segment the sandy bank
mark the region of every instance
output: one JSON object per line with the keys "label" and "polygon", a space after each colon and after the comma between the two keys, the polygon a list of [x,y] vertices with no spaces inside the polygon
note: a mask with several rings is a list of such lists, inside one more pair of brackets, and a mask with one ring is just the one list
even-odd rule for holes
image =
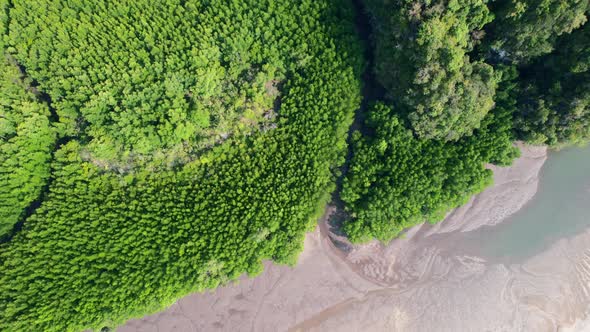
{"label": "sandy bank", "polygon": [[[587,301],[579,290],[587,274],[574,272],[590,267],[590,254],[581,256],[578,249],[584,241],[561,244],[519,266],[508,266],[488,263],[485,259],[464,254],[453,239],[462,233],[497,224],[522,207],[536,193],[539,171],[546,158],[546,150],[542,148],[521,147],[523,156],[510,168],[495,168],[495,185],[474,198],[467,205],[452,212],[443,223],[436,225],[420,225],[408,230],[404,239],[395,240],[386,245],[375,242],[360,246],[350,246],[345,239],[330,232],[328,223],[322,222],[320,228],[307,236],[299,264],[293,269],[267,263],[265,272],[256,279],[242,278],[239,284],[220,288],[213,292],[187,296],[162,313],[129,322],[117,331],[296,331],[300,330],[337,331],[478,331],[485,329],[497,331],[517,331],[525,326],[540,327],[536,331],[555,330],[556,326],[573,323],[579,311],[571,310],[575,315],[565,315],[563,308]],[[553,250],[557,252],[572,251],[571,260],[560,267],[558,282],[543,273],[547,268],[543,255],[550,255]],[[555,288],[554,296],[543,295],[535,287],[546,284]],[[579,298],[576,303],[565,297],[575,292]],[[329,220],[334,208],[329,208],[324,220]],[[570,289],[572,293],[564,293],[562,289]]]}

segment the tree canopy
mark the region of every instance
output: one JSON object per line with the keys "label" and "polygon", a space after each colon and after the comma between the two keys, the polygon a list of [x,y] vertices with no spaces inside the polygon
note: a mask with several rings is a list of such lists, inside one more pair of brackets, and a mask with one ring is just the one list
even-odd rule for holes
{"label": "tree canopy", "polygon": [[[225,284],[245,273],[253,277],[262,271],[262,260],[293,265],[304,241],[337,186],[348,217],[342,228],[353,242],[393,239],[405,228],[424,221],[435,222],[491,183],[492,173],[487,164],[509,165],[518,154],[513,140],[557,146],[587,142],[590,138],[590,30],[587,0],[358,0],[355,5],[364,5],[367,13],[355,13],[350,0],[36,0],[0,0],[0,331],[73,331],[113,327],[129,319],[160,310],[184,295]],[[373,31],[364,53],[353,22],[363,18],[367,14]],[[361,107],[356,122],[351,131],[354,111]]]}
{"label": "tree canopy", "polygon": [[523,68],[522,92],[519,98],[518,110],[514,127],[520,137],[533,143],[544,143],[552,145],[561,145],[573,143],[584,143],[590,139],[590,25],[586,24],[581,28],[559,39],[555,51],[534,61],[531,65]]}
{"label": "tree canopy", "polygon": [[375,66],[376,76],[391,95],[391,99],[397,104],[401,111],[407,113],[413,129],[417,136],[428,139],[456,140],[466,135],[470,135],[493,106],[493,99],[498,79],[491,66],[480,61],[472,61],[468,54],[482,35],[480,30],[493,19],[484,0],[456,1],[367,0],[367,7],[375,22],[376,65]]}
{"label": "tree canopy", "polygon": [[518,63],[528,62],[536,57],[551,53],[554,49],[554,44],[559,37],[570,33],[587,22],[587,13],[590,8],[590,3],[586,0],[498,0],[491,3],[496,20],[489,26],[489,45],[493,51]]}
{"label": "tree canopy", "polygon": [[0,58],[0,238],[4,238],[21,218],[27,207],[37,200],[50,175],[50,168],[51,154],[56,142],[56,131],[50,120],[50,113],[47,103],[39,100],[37,88],[24,75],[10,56],[3,54]]}
{"label": "tree canopy", "polygon": [[[6,39],[7,49],[49,96],[67,134],[83,137],[90,157],[105,164],[116,162],[125,163],[159,156],[167,162],[186,162],[192,154],[237,132],[255,130],[277,98],[276,84],[282,80],[286,71],[295,68],[303,55],[303,49],[288,53],[278,49],[277,42],[292,44],[296,39],[284,39],[283,31],[289,31],[292,20],[278,20],[270,14],[258,14],[259,5],[200,1],[68,1],[41,0],[37,1],[15,1],[10,11],[10,26]],[[219,21],[232,11],[242,16],[230,21]]]}
{"label": "tree canopy", "polygon": [[[498,92],[501,97],[496,108],[485,117],[480,128],[471,136],[465,137],[455,142],[447,142],[440,140],[424,140],[416,137],[407,129],[391,107],[378,103],[370,111],[367,126],[372,129],[368,135],[355,132],[352,144],[353,154],[349,173],[345,179],[341,195],[351,216],[344,229],[353,242],[362,242],[372,238],[387,241],[398,235],[403,229],[424,221],[436,222],[442,220],[447,211],[464,203],[474,194],[482,190],[491,183],[492,172],[484,167],[487,162],[508,166],[518,154],[518,150],[512,145],[512,117],[513,105],[510,101],[513,85],[504,84],[504,88]],[[503,80],[508,81],[512,78],[507,68]]]}
{"label": "tree canopy", "polygon": [[[4,45],[8,62],[1,67],[2,133],[0,188],[2,229],[11,229],[17,219],[24,221],[21,229],[0,245],[0,331],[73,331],[110,326],[165,308],[183,295],[224,284],[244,273],[256,276],[262,269],[262,259],[292,265],[302,248],[304,233],[310,229],[334,187],[334,171],[344,161],[346,132],[360,101],[361,51],[354,31],[352,6],[346,1],[243,1],[82,1],[3,1]],[[23,213],[23,207],[39,197],[41,205]],[[233,128],[229,134],[218,140],[217,133]]]}

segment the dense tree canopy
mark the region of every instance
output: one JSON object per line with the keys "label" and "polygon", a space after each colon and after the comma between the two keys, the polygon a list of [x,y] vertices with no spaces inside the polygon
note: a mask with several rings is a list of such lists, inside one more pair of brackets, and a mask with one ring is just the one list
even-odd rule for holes
{"label": "dense tree canopy", "polygon": [[31,81],[25,77],[11,57],[4,55],[0,57],[0,238],[6,236],[20,219],[28,206],[38,198],[49,177],[51,153],[54,147],[56,136],[56,132],[49,120],[50,114],[47,104],[38,100],[36,88],[31,85]]}
{"label": "dense tree canopy", "polygon": [[534,58],[551,52],[554,48],[554,44],[559,36],[570,33],[584,24],[587,20],[586,14],[590,7],[590,2],[586,0],[497,0],[491,3],[496,19],[489,27],[490,38],[488,43],[493,51],[516,62],[527,62]]}
{"label": "dense tree canopy", "polygon": [[361,98],[362,51],[353,26],[354,14],[350,0],[0,0],[0,259],[0,331],[72,331],[109,326],[162,309],[189,292],[217,287],[245,273],[256,275],[262,271],[262,259],[293,265],[308,232],[335,188],[336,177],[345,170],[340,195],[349,215],[343,227],[352,241],[389,240],[405,228],[425,220],[434,222],[492,182],[487,164],[508,165],[518,154],[513,139],[561,146],[590,140],[590,26],[587,22],[588,1],[573,0],[363,0],[372,25],[371,46],[365,52],[375,63],[363,77],[381,82],[386,93],[367,91],[375,82],[365,82],[366,126],[351,134],[349,167],[345,167],[346,137]]}
{"label": "dense tree canopy", "polygon": [[425,1],[397,0],[396,1],[368,0],[367,5],[370,13],[374,16],[375,26],[376,61],[375,71],[379,80],[392,95],[392,99],[399,104],[401,109],[407,113],[413,129],[419,137],[448,140],[456,140],[465,135],[470,135],[493,106],[493,97],[497,82],[497,78],[491,66],[480,61],[472,61],[467,54],[482,35],[480,29],[493,19],[484,0],[455,1],[457,0]]}
{"label": "dense tree canopy", "polygon": [[[4,12],[6,53],[26,69],[30,79],[21,79],[16,66],[2,66],[2,182],[10,181],[10,187],[1,186],[2,222],[18,214],[25,201],[10,211],[4,209],[18,199],[36,199],[51,168],[51,182],[41,205],[27,217],[21,230],[0,246],[0,331],[71,331],[117,325],[127,319],[159,310],[191,291],[215,287],[246,272],[254,276],[262,270],[262,259],[292,264],[302,248],[304,237],[334,186],[333,170],[344,161],[345,135],[360,101],[360,48],[352,27],[353,15],[349,1],[243,1],[84,1],[11,1]],[[206,149],[199,146],[204,132],[222,130],[221,115],[238,119],[227,126],[249,125]],[[199,150],[169,167],[167,157],[178,143],[189,152]],[[57,133],[65,140],[52,151]],[[56,117],[50,116],[48,106],[55,110]]]}
{"label": "dense tree canopy", "polygon": [[534,143],[544,143],[552,145],[561,145],[569,143],[581,143],[590,140],[590,24],[586,24],[580,29],[560,39],[554,52],[538,59],[529,66],[522,69],[523,73],[522,92],[520,96],[515,128],[520,137]]}
{"label": "dense tree canopy", "polygon": [[[168,162],[184,162],[200,148],[209,146],[238,131],[251,131],[265,120],[264,114],[274,106],[276,84],[306,56],[304,47],[291,53],[281,52],[277,43],[291,44],[295,41],[286,34],[295,22],[291,19],[278,20],[269,13],[259,14],[260,3],[246,9],[239,3],[189,1],[184,4],[180,1],[69,1],[40,0],[36,1],[14,1],[14,8],[10,9],[10,32],[6,38],[7,48],[50,97],[68,134],[83,136],[91,157],[104,164],[158,156]],[[233,20],[219,20],[234,11],[241,16]]]}
{"label": "dense tree canopy", "polygon": [[480,128],[471,136],[462,138],[456,142],[416,139],[391,108],[379,103],[371,110],[367,125],[373,129],[372,134],[362,135],[357,131],[354,136],[351,169],[345,180],[341,195],[351,215],[351,219],[344,227],[351,240],[357,242],[375,238],[386,241],[391,239],[404,229],[426,220],[433,222],[441,220],[447,211],[466,202],[470,196],[480,191],[491,183],[491,171],[484,167],[486,163],[509,165],[518,152],[512,145],[511,127],[513,106],[510,101],[512,89],[510,70],[505,70],[504,88],[499,91],[500,100],[497,107],[485,117]]}

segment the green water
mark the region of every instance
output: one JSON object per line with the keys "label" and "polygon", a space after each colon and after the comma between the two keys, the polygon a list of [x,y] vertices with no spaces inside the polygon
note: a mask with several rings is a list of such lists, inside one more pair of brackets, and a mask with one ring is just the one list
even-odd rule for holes
{"label": "green water", "polygon": [[551,152],[547,161],[541,171],[539,190],[533,199],[522,209],[499,225],[491,227],[485,227],[466,236],[468,240],[479,254],[484,257],[515,261],[527,258],[539,253],[560,239],[570,237],[590,228],[590,147],[583,148],[572,148],[557,152]]}

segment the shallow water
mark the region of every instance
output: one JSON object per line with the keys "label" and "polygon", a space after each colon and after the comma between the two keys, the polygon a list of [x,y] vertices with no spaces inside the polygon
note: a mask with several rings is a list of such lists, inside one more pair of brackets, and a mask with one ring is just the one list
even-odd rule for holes
{"label": "shallow water", "polygon": [[514,263],[521,262],[545,250],[558,240],[571,237],[590,228],[590,147],[583,148],[573,148],[557,152],[552,152],[541,171],[539,190],[533,199],[522,209],[499,225],[484,227],[476,231],[465,234],[466,248],[473,248],[475,254],[491,260],[498,260],[505,263]]}

